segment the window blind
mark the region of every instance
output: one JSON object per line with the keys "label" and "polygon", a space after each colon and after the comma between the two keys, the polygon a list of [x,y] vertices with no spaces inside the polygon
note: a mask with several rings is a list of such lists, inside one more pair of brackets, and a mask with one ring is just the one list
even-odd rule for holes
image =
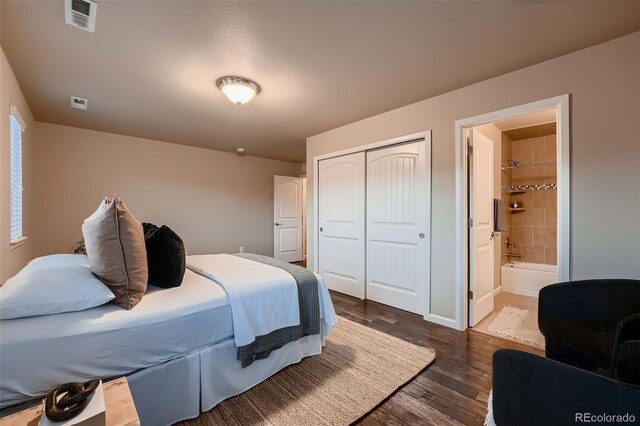
{"label": "window blind", "polygon": [[22,133],[23,129],[18,119],[12,113],[10,116],[10,237],[12,242],[23,237],[22,221],[23,217],[22,210],[23,206],[22,201]]}

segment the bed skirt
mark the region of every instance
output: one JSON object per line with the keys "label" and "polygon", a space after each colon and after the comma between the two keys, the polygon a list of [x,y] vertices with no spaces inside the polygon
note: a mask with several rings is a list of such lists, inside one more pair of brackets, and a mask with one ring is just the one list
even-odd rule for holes
{"label": "bed skirt", "polygon": [[323,320],[321,333],[317,335],[307,336],[290,343],[275,351],[266,359],[255,362],[247,368],[242,368],[237,358],[237,349],[232,338],[204,348],[191,352],[173,360],[138,371],[127,376],[132,395],[142,425],[170,425],[176,422],[197,417],[202,412],[206,412],[225,399],[241,393],[258,384],[285,367],[298,362],[304,357],[320,354],[327,326]]}

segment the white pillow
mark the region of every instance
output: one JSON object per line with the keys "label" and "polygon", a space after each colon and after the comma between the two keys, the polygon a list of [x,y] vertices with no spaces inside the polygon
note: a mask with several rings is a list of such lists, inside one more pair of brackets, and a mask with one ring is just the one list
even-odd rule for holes
{"label": "white pillow", "polygon": [[4,285],[0,286],[0,316],[2,320],[84,310],[105,304],[115,297],[108,287],[104,284],[91,272],[87,257],[82,255],[66,254],[60,254],[41,257],[33,260],[12,278],[6,281]]}

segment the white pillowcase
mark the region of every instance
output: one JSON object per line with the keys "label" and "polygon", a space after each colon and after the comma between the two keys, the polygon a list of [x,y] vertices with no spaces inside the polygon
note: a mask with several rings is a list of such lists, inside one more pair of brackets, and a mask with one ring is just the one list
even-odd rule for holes
{"label": "white pillowcase", "polygon": [[88,258],[82,255],[66,254],[61,254],[41,257],[33,260],[12,278],[6,281],[4,285],[0,286],[0,319],[4,320],[84,310],[102,305],[114,299],[114,294],[90,270]]}

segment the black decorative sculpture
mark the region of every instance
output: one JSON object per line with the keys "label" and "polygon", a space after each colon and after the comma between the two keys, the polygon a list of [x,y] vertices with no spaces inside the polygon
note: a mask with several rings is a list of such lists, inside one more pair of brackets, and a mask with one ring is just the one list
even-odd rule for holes
{"label": "black decorative sculpture", "polygon": [[[45,402],[45,413],[47,418],[52,421],[57,422],[65,421],[74,417],[82,412],[88,403],[88,399],[96,389],[101,381],[97,380],[92,380],[85,383],[69,383],[59,386],[49,393]],[[64,392],[65,394],[58,401],[58,397]]]}

